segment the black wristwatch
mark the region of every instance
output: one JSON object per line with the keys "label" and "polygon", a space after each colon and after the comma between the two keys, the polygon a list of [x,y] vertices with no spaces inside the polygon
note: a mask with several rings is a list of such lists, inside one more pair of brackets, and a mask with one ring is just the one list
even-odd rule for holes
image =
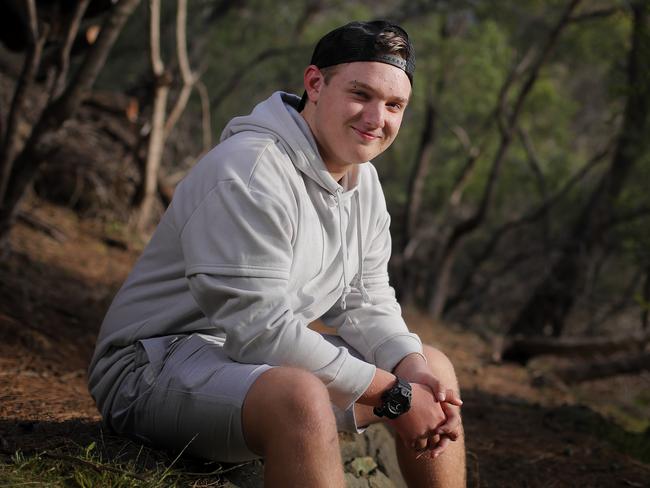
{"label": "black wristwatch", "polygon": [[375,415],[381,417],[385,416],[389,419],[394,419],[401,415],[409,410],[411,406],[412,391],[411,384],[397,376],[395,384],[389,389],[384,392],[381,397],[383,404],[379,407],[375,407],[373,411]]}

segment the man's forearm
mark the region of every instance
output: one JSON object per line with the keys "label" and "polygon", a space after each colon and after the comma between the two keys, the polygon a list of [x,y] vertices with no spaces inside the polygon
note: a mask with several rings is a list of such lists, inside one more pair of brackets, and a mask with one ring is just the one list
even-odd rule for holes
{"label": "man's forearm", "polygon": [[390,388],[395,384],[396,376],[389,372],[379,368],[376,368],[376,372],[372,381],[366,390],[357,401],[360,404],[372,406],[380,406],[382,403],[381,394]]}
{"label": "man's forearm", "polygon": [[377,367],[373,380],[364,393],[357,401],[362,404],[373,406],[380,406],[382,402],[381,397],[382,393],[392,387],[395,383],[397,375],[403,376],[407,381],[411,381],[409,371],[414,369],[418,370],[420,369],[415,367],[426,368],[426,361],[422,355],[418,353],[413,353],[404,357],[394,369],[394,374]]}

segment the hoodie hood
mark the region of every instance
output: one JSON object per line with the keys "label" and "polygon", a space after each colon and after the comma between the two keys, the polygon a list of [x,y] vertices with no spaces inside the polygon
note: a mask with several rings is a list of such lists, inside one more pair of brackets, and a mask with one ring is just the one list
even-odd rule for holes
{"label": "hoodie hood", "polygon": [[[221,135],[221,142],[240,132],[249,131],[273,135],[288,153],[297,169],[331,194],[335,194],[341,191],[341,185],[335,181],[327,169],[318,151],[316,142],[312,135],[308,125],[297,111],[301,99],[296,95],[278,91],[266,100],[258,104],[249,115],[233,118],[223,131]],[[346,189],[351,189],[356,185],[357,167],[350,172],[351,177],[344,181]]]}

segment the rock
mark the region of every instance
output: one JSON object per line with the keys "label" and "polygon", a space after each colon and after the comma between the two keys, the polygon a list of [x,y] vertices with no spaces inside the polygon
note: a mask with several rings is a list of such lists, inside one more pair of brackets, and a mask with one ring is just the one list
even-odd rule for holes
{"label": "rock", "polygon": [[370,488],[396,488],[396,486],[381,470],[376,470],[368,479],[368,484]]}
{"label": "rock", "polygon": [[352,473],[346,472],[345,475],[346,488],[370,488],[369,481],[364,478],[359,478],[355,477]]}
{"label": "rock", "polygon": [[359,457],[366,456],[368,452],[367,442],[365,436],[353,433],[343,432],[339,434],[339,442],[343,463],[345,464],[355,458]]}
{"label": "rock", "polygon": [[377,464],[373,458],[368,456],[364,457],[359,457],[354,459],[346,466],[346,470],[351,473],[358,477],[367,477],[371,473],[377,469]]}
{"label": "rock", "polygon": [[[377,424],[369,427],[363,434],[343,433],[339,434],[340,449],[345,469],[346,488],[405,488],[406,486],[399,469],[392,435],[384,425]],[[261,461],[255,461],[246,464],[224,475],[225,488],[263,488],[263,465]]]}
{"label": "rock", "polygon": [[376,424],[369,427],[364,434],[367,440],[368,446],[367,453],[376,460],[379,468],[392,482],[395,487],[400,488],[406,488],[406,483],[402,477],[397,459],[393,435],[389,431],[383,424]]}

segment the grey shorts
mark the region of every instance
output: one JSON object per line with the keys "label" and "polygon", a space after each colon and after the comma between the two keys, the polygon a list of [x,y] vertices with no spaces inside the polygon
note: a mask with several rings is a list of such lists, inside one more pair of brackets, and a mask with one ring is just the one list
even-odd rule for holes
{"label": "grey shorts", "polygon": [[[244,439],[241,417],[243,403],[247,393],[258,376],[272,367],[268,365],[254,365],[234,362],[223,352],[223,339],[200,334],[159,337],[138,341],[135,352],[134,367],[121,381],[114,398],[107,422],[118,432],[138,439],[150,445],[184,452],[199,457],[224,462],[240,462],[260,457],[248,449]],[[353,407],[344,412],[332,404],[339,430],[358,432]],[[360,357],[359,353],[337,336],[323,336],[337,347],[346,346],[354,356]]]}

